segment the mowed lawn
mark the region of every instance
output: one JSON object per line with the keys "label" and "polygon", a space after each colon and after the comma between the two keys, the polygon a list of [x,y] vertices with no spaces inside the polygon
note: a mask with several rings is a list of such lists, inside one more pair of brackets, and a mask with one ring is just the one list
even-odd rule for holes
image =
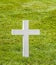
{"label": "mowed lawn", "polygon": [[[0,0],[0,65],[56,65],[56,0]],[[11,34],[11,30],[14,29],[22,29],[22,20],[29,20],[29,29],[40,29],[41,33],[40,35],[33,36],[29,36],[29,40],[30,56],[27,58],[23,57],[22,54],[22,36],[18,35],[14,36]]]}

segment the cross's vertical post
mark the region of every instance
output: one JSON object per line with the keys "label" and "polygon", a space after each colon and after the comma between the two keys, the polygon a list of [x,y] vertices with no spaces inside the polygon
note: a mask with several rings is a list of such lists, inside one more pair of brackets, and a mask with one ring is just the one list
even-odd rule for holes
{"label": "cross's vertical post", "polygon": [[28,20],[24,20],[23,23],[23,30],[26,30],[24,31],[23,42],[23,56],[25,57],[29,57],[29,43],[28,34],[27,30],[28,32],[28,27],[29,21]]}

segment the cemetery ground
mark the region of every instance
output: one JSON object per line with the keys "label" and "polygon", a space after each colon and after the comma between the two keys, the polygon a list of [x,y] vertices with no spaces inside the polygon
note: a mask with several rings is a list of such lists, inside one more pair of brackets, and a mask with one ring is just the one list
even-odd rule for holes
{"label": "cemetery ground", "polygon": [[[0,65],[56,65],[56,0],[0,0]],[[29,29],[40,29],[41,34],[39,35],[33,36],[29,36],[29,45],[30,51],[29,49],[30,55],[28,58],[22,56],[22,36],[18,35],[14,36],[16,35],[13,36],[11,33],[11,30],[14,29],[22,29],[22,20],[29,20]]]}

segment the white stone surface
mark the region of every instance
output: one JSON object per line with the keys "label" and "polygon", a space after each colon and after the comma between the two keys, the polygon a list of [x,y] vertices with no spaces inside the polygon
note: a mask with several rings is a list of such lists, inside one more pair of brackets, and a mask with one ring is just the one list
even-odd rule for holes
{"label": "white stone surface", "polygon": [[[23,20],[23,26],[22,30],[12,29],[11,33],[13,34],[11,35],[23,35],[23,56],[25,57],[29,57],[29,35],[40,35],[40,30],[38,29],[34,30],[36,29],[30,30],[29,29],[29,21],[27,20]],[[36,39],[36,41],[37,41],[37,40]]]}

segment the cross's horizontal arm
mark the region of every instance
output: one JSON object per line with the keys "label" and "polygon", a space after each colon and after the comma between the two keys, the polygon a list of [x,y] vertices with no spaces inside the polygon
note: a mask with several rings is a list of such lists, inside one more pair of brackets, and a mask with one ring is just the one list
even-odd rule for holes
{"label": "cross's horizontal arm", "polygon": [[36,30],[29,30],[28,34],[29,32],[29,35],[40,35],[40,30],[38,29],[34,29]]}
{"label": "cross's horizontal arm", "polygon": [[12,35],[23,35],[23,30],[15,30],[15,29],[11,31]]}

